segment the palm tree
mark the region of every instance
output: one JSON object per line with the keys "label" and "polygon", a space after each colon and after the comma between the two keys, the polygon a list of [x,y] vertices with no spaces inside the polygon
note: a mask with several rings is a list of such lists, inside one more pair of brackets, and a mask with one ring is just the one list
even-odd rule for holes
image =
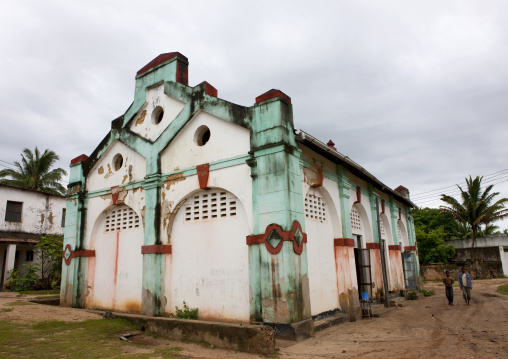
{"label": "palm tree", "polygon": [[499,192],[490,193],[494,185],[489,185],[482,193],[481,182],[483,177],[478,176],[473,180],[471,176],[466,181],[467,189],[464,191],[461,187],[457,185],[460,191],[461,202],[450,196],[442,194],[440,199],[445,202],[448,206],[441,206],[440,209],[443,213],[448,213],[454,217],[457,221],[466,223],[471,227],[472,237],[472,247],[474,247],[477,232],[482,224],[486,225],[490,223],[504,218],[508,216],[508,209],[505,208],[505,204],[508,203],[508,198],[503,198],[494,202],[494,197],[498,196]]}
{"label": "palm tree", "polygon": [[52,194],[65,195],[66,189],[60,183],[62,177],[67,175],[67,172],[61,168],[51,169],[55,163],[60,157],[47,148],[42,155],[36,146],[34,153],[26,147],[21,155],[22,159],[21,163],[17,162],[14,163],[16,169],[5,169],[0,171],[0,184],[8,185],[16,187],[34,190]]}
{"label": "palm tree", "polygon": [[485,227],[485,229],[481,228],[479,228],[478,233],[477,232],[479,238],[484,238],[490,235],[496,234],[500,234],[502,233],[498,230],[501,229],[497,226],[492,224],[487,224]]}
{"label": "palm tree", "polygon": [[470,226],[466,223],[465,223],[459,222],[461,223],[457,223],[457,225],[456,229],[453,233],[452,235],[452,239],[458,239],[462,240],[471,238],[472,234]]}

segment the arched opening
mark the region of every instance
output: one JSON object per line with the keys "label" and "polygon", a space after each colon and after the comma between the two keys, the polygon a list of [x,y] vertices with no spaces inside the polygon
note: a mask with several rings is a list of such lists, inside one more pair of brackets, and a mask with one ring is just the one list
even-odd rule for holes
{"label": "arched opening", "polygon": [[139,312],[141,307],[143,259],[141,252],[144,237],[142,224],[139,217],[135,211],[126,205],[117,205],[104,210],[95,222],[92,231],[90,247],[95,250],[95,257],[91,257],[89,261],[88,279],[90,289],[87,295],[86,306],[96,308],[113,309],[121,311]]}
{"label": "arched opening", "polygon": [[357,278],[360,299],[368,299],[372,298],[372,282],[370,250],[366,248],[366,243],[372,242],[372,233],[365,210],[361,205],[362,204],[355,203],[351,209],[350,215],[353,238],[355,241],[355,247],[354,251],[355,255],[356,274]]}
{"label": "arched opening", "polygon": [[226,190],[214,188],[209,190],[202,190],[192,194],[180,207],[173,220],[170,234],[172,249],[171,260],[166,267],[166,296],[168,300],[165,311],[173,312],[176,306],[181,308],[184,300],[189,307],[199,308],[199,319],[227,320],[246,322],[250,320],[249,274],[248,247],[245,242],[246,236],[250,234],[246,213],[238,198]]}
{"label": "arched opening", "polygon": [[337,276],[334,251],[334,227],[338,227],[338,215],[330,196],[326,190],[310,188],[307,193],[304,199],[305,223],[305,230],[308,238],[306,247],[308,264],[310,298],[311,304],[311,315],[315,316],[319,314],[337,309],[339,305],[337,282]]}
{"label": "arched opening", "polygon": [[399,243],[401,244],[401,248],[403,252],[404,250],[404,248],[410,245],[409,244],[409,243],[406,229],[404,223],[403,224],[402,220],[398,220],[397,223],[397,227]]}

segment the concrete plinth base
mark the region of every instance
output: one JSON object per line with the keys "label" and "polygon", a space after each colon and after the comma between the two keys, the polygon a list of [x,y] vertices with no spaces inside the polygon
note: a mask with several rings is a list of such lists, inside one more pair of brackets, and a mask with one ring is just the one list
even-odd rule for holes
{"label": "concrete plinth base", "polygon": [[244,324],[237,324],[180,319],[161,317],[151,317],[147,316],[113,312],[114,316],[125,319],[137,326],[144,329],[172,339],[184,339],[198,341],[203,341],[216,346],[240,351],[267,355],[275,353],[275,339],[273,330],[269,327]]}
{"label": "concrete plinth base", "polygon": [[282,339],[286,340],[290,340],[299,342],[314,336],[315,332],[313,319],[306,320],[294,323],[269,323],[265,322],[264,325],[272,328],[276,337]]}

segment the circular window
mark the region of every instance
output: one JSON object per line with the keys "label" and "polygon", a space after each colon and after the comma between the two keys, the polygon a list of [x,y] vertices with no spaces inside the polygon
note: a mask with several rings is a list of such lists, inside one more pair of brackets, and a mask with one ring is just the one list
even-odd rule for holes
{"label": "circular window", "polygon": [[116,154],[113,159],[113,168],[117,171],[122,167],[123,163],[123,156],[120,154]]}
{"label": "circular window", "polygon": [[164,111],[162,107],[160,106],[158,106],[153,110],[152,115],[152,120],[154,124],[159,124],[162,120],[164,115]]}
{"label": "circular window", "polygon": [[204,126],[201,126],[197,129],[195,134],[194,139],[198,146],[203,146],[209,141],[211,133],[209,128],[208,127],[203,125]]}

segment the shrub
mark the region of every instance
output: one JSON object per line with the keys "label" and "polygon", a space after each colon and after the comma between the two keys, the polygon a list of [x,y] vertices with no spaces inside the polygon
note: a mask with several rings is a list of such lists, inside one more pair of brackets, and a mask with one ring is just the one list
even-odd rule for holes
{"label": "shrub", "polygon": [[413,291],[407,294],[407,299],[410,300],[416,300],[418,299],[418,295],[417,292]]}
{"label": "shrub", "polygon": [[425,297],[427,297],[431,296],[435,294],[434,292],[423,289],[418,292],[422,293]]}
{"label": "shrub", "polygon": [[197,319],[198,315],[198,308],[190,308],[187,306],[185,300],[183,303],[183,309],[179,309],[176,305],[175,307],[176,311],[176,317],[182,319]]}
{"label": "shrub", "polygon": [[20,268],[12,270],[9,280],[9,289],[13,291],[24,291],[32,289],[37,287],[39,282],[39,264],[28,264],[24,263]]}

